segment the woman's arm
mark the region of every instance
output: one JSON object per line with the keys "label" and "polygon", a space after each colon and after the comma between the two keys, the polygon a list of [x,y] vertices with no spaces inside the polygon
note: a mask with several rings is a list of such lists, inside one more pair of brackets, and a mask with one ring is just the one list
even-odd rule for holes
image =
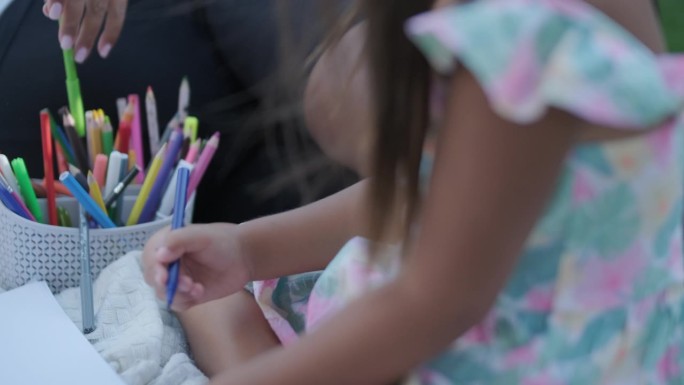
{"label": "woman's arm", "polygon": [[268,353],[241,368],[215,379],[212,384],[380,384],[395,380],[426,359],[442,350],[484,316],[504,284],[528,235],[541,213],[555,185],[563,159],[574,140],[574,119],[561,112],[551,112],[541,121],[524,128],[498,118],[489,108],[485,97],[475,80],[466,73],[458,73],[454,79],[446,124],[440,135],[433,177],[421,219],[421,231],[410,251],[401,275],[393,282],[361,298],[295,345]]}

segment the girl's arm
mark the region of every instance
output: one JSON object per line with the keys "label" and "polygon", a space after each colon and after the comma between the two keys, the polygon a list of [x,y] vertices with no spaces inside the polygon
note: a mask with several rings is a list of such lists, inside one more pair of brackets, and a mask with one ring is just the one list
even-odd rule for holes
{"label": "girl's arm", "polygon": [[293,346],[267,353],[242,367],[213,379],[213,384],[265,385],[276,384],[381,384],[396,380],[429,357],[441,351],[484,316],[504,284],[527,237],[554,189],[563,160],[574,141],[576,120],[561,112],[552,111],[542,121],[523,127],[501,119],[491,111],[481,89],[468,73],[461,71],[454,77],[446,124],[441,131],[433,176],[421,218],[421,232],[412,246],[401,274],[395,281],[350,304],[346,309]]}
{"label": "girl's arm", "polygon": [[241,224],[238,229],[243,256],[249,265],[252,280],[261,280],[309,271],[321,270],[327,265],[344,243],[354,236],[363,234],[363,228],[368,221],[362,209],[362,201],[366,196],[367,181],[361,181],[331,196],[303,207],[286,212],[257,219]]}

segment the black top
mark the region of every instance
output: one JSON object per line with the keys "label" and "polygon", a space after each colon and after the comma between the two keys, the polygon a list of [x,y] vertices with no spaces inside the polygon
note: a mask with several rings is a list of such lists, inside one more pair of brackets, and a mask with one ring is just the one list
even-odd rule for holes
{"label": "black top", "polygon": [[[275,196],[265,197],[259,193],[265,181],[270,180],[277,168],[268,150],[266,132],[255,117],[261,114],[262,86],[276,68],[277,26],[275,15],[275,0],[224,0],[219,2],[164,0],[131,0],[121,38],[106,60],[101,60],[95,51],[78,69],[85,109],[102,108],[116,121],[116,98],[137,92],[143,105],[147,85],[154,89],[161,129],[176,111],[179,85],[183,76],[189,77],[191,88],[191,114],[200,118],[200,136],[207,137],[216,130],[222,133],[221,145],[198,191],[194,219],[201,222],[218,221],[238,222],[294,207],[300,203],[300,192],[293,186],[283,189]],[[64,67],[57,37],[57,25],[41,13],[42,1],[15,0],[0,17],[0,151],[11,159],[20,156],[26,160],[30,174],[36,178],[42,174],[39,110],[46,107],[54,112],[67,103]],[[293,1],[300,10],[316,0]],[[304,17],[306,12],[297,11],[295,17]]]}

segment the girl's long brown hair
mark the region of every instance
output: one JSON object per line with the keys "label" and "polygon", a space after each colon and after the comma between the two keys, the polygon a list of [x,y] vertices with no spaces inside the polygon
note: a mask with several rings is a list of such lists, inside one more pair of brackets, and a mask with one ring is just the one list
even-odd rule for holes
{"label": "girl's long brown hair", "polygon": [[399,214],[406,232],[417,211],[419,196],[419,170],[421,155],[429,120],[429,94],[430,72],[427,61],[406,35],[404,25],[408,18],[432,7],[433,0],[365,0],[364,9],[368,24],[368,39],[366,47],[372,74],[371,91],[374,97],[376,131],[372,164],[373,180],[370,191],[371,213],[371,231],[374,238],[381,239],[387,236],[388,222]]}

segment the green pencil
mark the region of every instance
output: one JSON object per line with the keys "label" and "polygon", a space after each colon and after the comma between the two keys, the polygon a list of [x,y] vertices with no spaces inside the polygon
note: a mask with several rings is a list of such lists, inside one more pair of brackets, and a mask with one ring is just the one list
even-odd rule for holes
{"label": "green pencil", "polygon": [[79,79],[78,79],[73,49],[67,49],[63,51],[64,64],[66,73],[66,85],[69,104],[69,109],[74,118],[76,131],[80,137],[85,137],[85,114],[81,92]]}
{"label": "green pencil", "polygon": [[105,115],[105,123],[102,132],[102,136],[103,154],[109,156],[113,150],[113,143],[114,143],[112,126],[109,117]]}
{"label": "green pencil", "polygon": [[23,197],[27,207],[31,212],[39,223],[43,223],[43,214],[41,210],[34,190],[31,183],[26,166],[22,158],[15,158],[11,163],[13,170],[18,182],[21,195]]}

